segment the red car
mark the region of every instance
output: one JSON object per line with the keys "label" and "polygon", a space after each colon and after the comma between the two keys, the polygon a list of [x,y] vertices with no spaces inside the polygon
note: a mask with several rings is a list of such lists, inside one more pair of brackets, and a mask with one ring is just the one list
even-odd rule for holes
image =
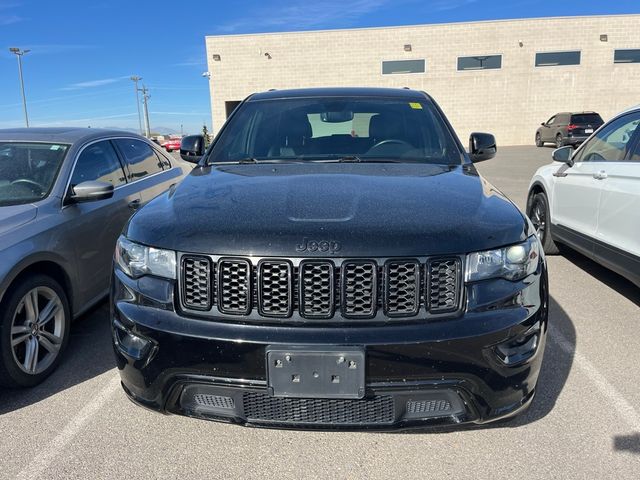
{"label": "red car", "polygon": [[175,150],[180,150],[181,138],[174,138],[167,140],[162,146],[168,151],[166,152],[171,152]]}

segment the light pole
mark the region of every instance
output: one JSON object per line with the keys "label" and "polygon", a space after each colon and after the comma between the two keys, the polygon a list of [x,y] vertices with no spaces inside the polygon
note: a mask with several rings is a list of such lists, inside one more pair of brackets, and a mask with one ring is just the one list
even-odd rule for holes
{"label": "light pole", "polygon": [[8,49],[10,52],[15,54],[18,58],[19,74],[21,90],[25,119],[26,127],[29,127],[29,123],[27,109],[26,98],[23,79],[22,64],[22,56],[30,51],[29,49],[23,50],[16,47],[12,47]]}
{"label": "light pole", "polygon": [[148,139],[150,136],[150,126],[148,108],[148,101],[150,97],[150,95],[148,95],[148,90],[143,84],[143,88],[139,90],[143,93],[143,102],[145,121],[145,135]]}
{"label": "light pole", "polygon": [[130,79],[134,82],[135,86],[136,98],[137,111],[139,124],[139,128],[140,134],[143,134],[142,119],[141,120],[139,94],[138,81],[142,80],[142,77],[136,76],[135,75],[130,77]]}

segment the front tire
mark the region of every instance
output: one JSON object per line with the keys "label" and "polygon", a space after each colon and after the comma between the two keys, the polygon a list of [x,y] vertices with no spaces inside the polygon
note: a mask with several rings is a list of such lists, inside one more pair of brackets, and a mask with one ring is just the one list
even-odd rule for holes
{"label": "front tire", "polygon": [[541,147],[545,144],[544,143],[541,138],[541,134],[539,133],[537,133],[535,137],[535,143],[536,147]]}
{"label": "front tire", "polygon": [[544,193],[538,193],[533,196],[529,210],[528,215],[536,230],[539,239],[545,253],[549,255],[554,255],[559,253],[559,247],[554,241],[551,234],[551,226],[549,204],[547,197]]}
{"label": "front tire", "polygon": [[57,367],[69,340],[71,317],[67,297],[62,287],[50,277],[38,274],[23,278],[9,290],[1,305],[0,318],[0,385],[11,388],[35,386],[47,378]]}

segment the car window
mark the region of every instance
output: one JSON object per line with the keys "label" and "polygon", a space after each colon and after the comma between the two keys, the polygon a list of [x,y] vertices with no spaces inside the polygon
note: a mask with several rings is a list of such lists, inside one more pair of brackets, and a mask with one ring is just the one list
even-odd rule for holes
{"label": "car window", "polygon": [[157,156],[160,164],[163,170],[167,170],[173,167],[169,159],[161,153],[155,150],[154,151],[154,152]]}
{"label": "car window", "polygon": [[621,161],[625,159],[631,138],[636,134],[637,127],[640,122],[640,113],[626,115],[613,122],[599,132],[592,138],[587,143],[581,151],[578,161],[588,162]]}
{"label": "car window", "polygon": [[78,158],[71,178],[70,185],[74,186],[86,181],[100,181],[112,183],[116,187],[126,183],[125,175],[122,166],[110,141],[107,140],[98,142],[90,145],[84,149]]}
{"label": "car window", "polygon": [[322,97],[260,100],[245,102],[231,118],[219,136],[207,160],[211,162],[226,162],[252,158],[256,160],[338,161],[346,157],[357,157],[359,162],[371,159],[442,164],[461,164],[462,155],[441,116],[430,101],[418,98],[363,97]]}
{"label": "car window", "polygon": [[580,125],[583,124],[600,125],[604,123],[602,119],[599,114],[575,114],[577,115],[572,115],[571,119],[571,123]]}
{"label": "car window", "polygon": [[0,206],[16,205],[38,201],[49,195],[64,159],[69,149],[68,145],[61,144],[21,142],[0,142]]}
{"label": "car window", "polygon": [[547,122],[546,121],[547,125],[551,125],[555,123],[554,122],[556,118],[556,116],[551,117]]}
{"label": "car window", "polygon": [[162,165],[158,157],[150,145],[140,140],[127,138],[114,140],[122,153],[129,167],[130,180],[134,181],[156,173],[162,171]]}

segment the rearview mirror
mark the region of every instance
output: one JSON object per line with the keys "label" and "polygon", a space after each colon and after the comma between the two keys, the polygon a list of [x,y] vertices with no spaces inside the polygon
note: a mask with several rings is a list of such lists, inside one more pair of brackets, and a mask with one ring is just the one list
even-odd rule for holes
{"label": "rearview mirror", "polygon": [[574,165],[573,156],[573,151],[574,151],[572,146],[566,146],[561,148],[560,148],[553,151],[552,156],[553,160],[559,162],[564,163],[571,167]]}
{"label": "rearview mirror", "polygon": [[469,144],[469,155],[474,163],[494,158],[497,152],[497,149],[495,137],[491,134],[485,133],[475,133],[475,132],[470,135]]}
{"label": "rearview mirror", "polygon": [[83,203],[107,199],[113,197],[114,188],[113,184],[101,181],[86,181],[72,187],[69,199],[74,203]]}
{"label": "rearview mirror", "polygon": [[354,115],[353,111],[327,111],[320,114],[321,121],[327,123],[342,123],[347,122],[353,120]]}
{"label": "rearview mirror", "polygon": [[183,160],[192,163],[198,163],[204,154],[205,148],[204,135],[189,135],[191,136],[186,136],[182,139],[180,149],[180,155]]}

